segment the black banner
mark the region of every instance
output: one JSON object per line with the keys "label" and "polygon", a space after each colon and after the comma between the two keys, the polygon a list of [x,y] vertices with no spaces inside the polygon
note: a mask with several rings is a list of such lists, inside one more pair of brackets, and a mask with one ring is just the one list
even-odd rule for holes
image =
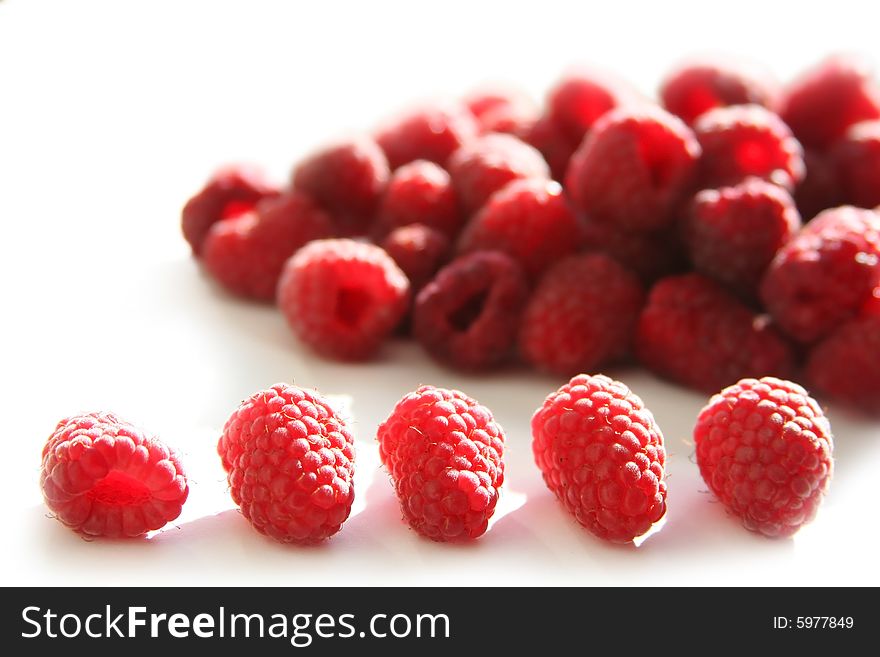
{"label": "black banner", "polygon": [[340,654],[344,650],[375,650],[390,654],[437,654],[450,650],[485,651],[538,649],[593,650],[605,646],[625,653],[664,650],[711,653],[716,650],[821,647],[844,649],[871,645],[878,633],[877,610],[872,590],[832,589],[584,588],[179,588],[70,588],[36,589],[5,589],[2,602],[2,645],[16,648],[7,654],[24,654],[24,650],[81,649],[88,655],[119,654],[119,650],[161,649],[164,655],[227,647],[257,650],[259,655],[294,654]]}

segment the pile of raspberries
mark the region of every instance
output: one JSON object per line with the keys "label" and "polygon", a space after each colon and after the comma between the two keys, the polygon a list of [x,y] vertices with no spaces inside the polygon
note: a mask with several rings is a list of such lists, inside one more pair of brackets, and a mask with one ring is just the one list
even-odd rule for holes
{"label": "pile of raspberries", "polygon": [[182,210],[183,234],[206,271],[226,290],[240,296],[276,303],[301,341],[325,357],[353,360],[372,358],[389,335],[410,333],[432,356],[453,367],[472,371],[498,367],[516,358],[540,370],[566,377],[634,359],[668,380],[710,393],[746,377],[775,376],[800,380],[820,395],[880,412],[880,214],[880,87],[859,59],[835,55],[781,87],[766,74],[739,62],[696,60],[681,65],[663,81],[657,103],[604,72],[582,69],[568,73],[549,91],[542,110],[521,93],[507,89],[482,90],[459,101],[415,106],[368,134],[330,144],[298,162],[286,186],[278,188],[252,167],[232,166],[219,170]]}

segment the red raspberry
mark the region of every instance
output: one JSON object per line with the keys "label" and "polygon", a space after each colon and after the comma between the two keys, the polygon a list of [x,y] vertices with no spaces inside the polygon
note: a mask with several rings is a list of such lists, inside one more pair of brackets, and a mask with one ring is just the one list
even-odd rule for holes
{"label": "red raspberry", "polygon": [[793,369],[793,354],[790,347],[771,325],[713,281],[699,274],[693,273],[661,279],[650,292],[647,303],[639,319],[636,332],[636,352],[642,363],[657,374],[686,386],[707,391],[716,390],[746,376],[759,376],[771,374],[787,375]]}
{"label": "red raspberry", "polygon": [[600,538],[618,543],[625,543],[645,534],[666,513],[665,451],[663,434],[639,397],[632,393],[626,385],[602,375],[592,376],[580,374],[546,398],[531,420],[534,457],[548,487],[579,523]]}
{"label": "red raspberry", "polygon": [[833,158],[842,192],[846,203],[866,208],[873,208],[880,203],[880,120],[856,124],[848,130],[844,138],[839,141],[833,150]]}
{"label": "red raspberry", "polygon": [[208,272],[228,291],[246,297],[271,301],[275,299],[277,283],[286,260],[299,248],[309,241],[333,236],[333,220],[307,196],[295,192],[263,201],[255,211],[231,221],[222,221],[211,227],[203,246],[203,261]]}
{"label": "red raspberry", "polygon": [[387,253],[377,246],[347,239],[316,240],[306,245],[287,261],[279,281],[277,302],[293,331],[303,342],[322,354],[348,360],[367,359],[377,350],[380,344],[395,328],[407,310],[409,295],[409,282],[404,274]]}
{"label": "red raspberry", "polygon": [[450,251],[450,243],[446,236],[441,232],[420,224],[412,224],[395,229],[386,236],[381,246],[392,258],[409,279],[411,292],[415,294],[429,282],[447,259]]}
{"label": "red raspberry", "polygon": [[550,171],[541,154],[535,149],[512,135],[502,134],[488,134],[466,144],[456,151],[449,160],[448,167],[456,193],[466,214],[471,215],[480,209],[491,195],[513,180],[530,178],[549,179]]}
{"label": "red raspberry", "polygon": [[547,102],[547,116],[568,138],[576,147],[598,120],[608,112],[622,104],[635,98],[635,93],[623,82],[602,71],[580,68],[565,75],[548,91]]}
{"label": "red raspberry", "polygon": [[294,170],[292,178],[292,187],[310,196],[335,217],[339,234],[356,235],[367,233],[373,220],[390,175],[387,162],[380,147],[369,138],[362,137],[332,144],[314,153],[301,162]]}
{"label": "red raspberry", "polygon": [[556,180],[564,180],[565,175],[569,162],[579,143],[571,139],[561,131],[549,117],[543,116],[531,122],[520,125],[514,134],[540,152],[549,166],[552,176]]}
{"label": "red raspberry", "polygon": [[472,253],[456,259],[439,271],[435,279],[423,288],[416,298],[413,314],[413,332],[418,341],[435,357],[463,369],[484,369],[499,364],[507,358],[515,342],[521,314],[527,300],[529,291],[526,277],[520,266],[507,255],[496,251]]}
{"label": "red raspberry", "polygon": [[325,539],[338,532],[350,513],[354,497],[354,453],[353,438],[347,425],[327,400],[315,392],[285,384],[277,384],[244,400],[226,422],[217,447],[224,468],[227,472],[230,493],[243,515],[257,531],[283,543],[311,544]]}
{"label": "red raspberry", "polygon": [[701,191],[694,199],[686,226],[686,234],[690,255],[696,269],[750,298],[755,297],[762,276],[775,254],[802,225],[792,197],[782,188],[759,179],[751,178],[736,186]]}
{"label": "red raspberry", "polygon": [[494,512],[504,478],[504,431],[494,420],[491,411],[460,391],[425,385],[403,397],[395,406],[388,418],[379,426],[377,434],[382,462],[389,471],[405,518],[411,527],[420,534],[435,541],[457,541],[477,538],[486,532],[489,520]]}
{"label": "red raspberry", "polygon": [[644,293],[638,279],[609,256],[598,252],[566,258],[549,269],[539,282],[529,301],[523,316],[519,339],[520,352],[526,360],[541,370],[569,376],[579,372],[593,371],[623,356],[628,350],[644,298]]}
{"label": "red raspberry", "polygon": [[201,190],[187,202],[182,211],[182,233],[197,257],[201,252],[204,239],[212,225],[222,220],[237,217],[252,210],[261,199],[279,194],[277,189],[265,180],[263,173],[255,167],[232,165],[217,170]]}
{"label": "red raspberry", "polygon": [[659,109],[646,107],[614,110],[598,121],[571,159],[565,179],[566,189],[574,204],[592,219],[613,223],[620,229],[648,231],[668,226],[674,218],[673,210],[690,183],[701,150],[692,132],[680,119]]}
{"label": "red raspberry", "polygon": [[799,342],[808,343],[817,340],[854,315],[866,301],[874,288],[880,285],[880,216],[869,210],[843,206],[821,212],[777,253],[766,273],[760,291],[763,302],[782,330]]}
{"label": "red raspberry", "polygon": [[438,103],[414,108],[393,119],[380,128],[375,139],[384,152],[392,170],[419,159],[428,160],[444,166],[451,155],[460,147],[474,138],[478,132],[478,124],[467,108],[454,103]]}
{"label": "red raspberry", "polygon": [[880,90],[865,63],[855,58],[837,55],[827,58],[803,74],[785,88],[778,104],[778,113],[806,148],[825,150],[852,125],[862,121],[880,118]]}
{"label": "red raspberry", "polygon": [[664,108],[690,124],[707,111],[720,107],[746,104],[771,105],[777,93],[776,84],[768,74],[745,61],[720,60],[695,60],[686,62],[671,72],[661,85],[659,93]]}
{"label": "red raspberry", "polygon": [[802,147],[782,120],[770,111],[758,105],[741,105],[714,109],[702,115],[693,126],[703,152],[700,168],[700,185],[705,188],[728,186],[737,184],[750,176],[762,178],[792,191],[804,177],[806,172]]}
{"label": "red raspberry", "polygon": [[401,167],[394,172],[389,182],[379,210],[379,229],[384,234],[402,226],[418,223],[443,232],[452,240],[460,229],[464,218],[461,214],[449,174],[439,166],[431,162],[418,160]]}
{"label": "red raspberry", "polygon": [[588,250],[607,253],[635,274],[645,283],[650,284],[663,277],[688,270],[690,266],[678,231],[674,227],[652,232],[631,232],[621,230],[612,224],[588,219],[583,225],[584,231],[584,243]]}
{"label": "red raspberry", "polygon": [[40,483],[46,505],[58,520],[75,531],[88,536],[121,537],[136,537],[160,528],[180,515],[182,507],[188,496],[188,483],[177,455],[158,439],[145,433],[110,413],[91,413],[62,419],[43,447]]}
{"label": "red raspberry", "polygon": [[880,413],[880,336],[880,312],[852,320],[842,325],[811,349],[806,366],[806,378],[818,391],[836,399],[861,407],[870,412]]}
{"label": "red raspberry", "polygon": [[806,167],[806,174],[804,179],[796,189],[794,198],[801,216],[805,222],[810,220],[822,211],[842,204],[842,196],[835,163],[830,155],[813,150],[806,150],[804,159]]}
{"label": "red raspberry", "polygon": [[582,231],[580,223],[568,205],[560,185],[554,181],[535,179],[525,179],[512,182],[493,194],[479,212],[467,225],[459,239],[458,248],[460,253],[494,249],[507,253],[516,259],[524,268],[527,274],[534,278],[556,261],[578,250],[582,240]]}
{"label": "red raspberry", "polygon": [[770,377],[759,379],[744,379],[714,395],[700,413],[694,431],[697,461],[703,480],[729,511],[739,517],[746,528],[770,537],[788,537],[813,518],[830,483],[833,468],[832,453],[832,436],[829,423],[818,404],[797,384]]}
{"label": "red raspberry", "polygon": [[536,113],[535,105],[526,94],[516,89],[499,88],[489,89],[471,94],[465,100],[465,105],[475,117],[482,133],[497,132],[514,132],[515,128],[534,117]]}

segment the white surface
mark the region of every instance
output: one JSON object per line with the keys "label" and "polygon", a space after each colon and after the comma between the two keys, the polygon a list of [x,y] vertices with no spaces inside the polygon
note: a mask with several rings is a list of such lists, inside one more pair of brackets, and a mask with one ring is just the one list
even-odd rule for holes
{"label": "white surface", "polygon": [[[658,382],[643,372],[615,372],[646,400],[666,434],[669,458],[669,511],[665,527],[639,548],[607,546],[578,527],[551,497],[532,462],[528,424],[531,413],[560,381],[517,370],[467,378],[434,365],[412,344],[392,343],[374,364],[351,366],[318,360],[300,349],[275,310],[229,299],[204,279],[178,232],[178,209],[216,164],[243,159],[263,163],[280,178],[308,146],[348,129],[366,129],[383,115],[427,94],[461,94],[482,80],[516,80],[537,95],[569,64],[582,60],[606,65],[651,91],[665,69],[682,56],[705,49],[752,54],[785,77],[830,50],[846,48],[878,58],[878,8],[866,2],[835,2],[834,12],[786,3],[740,2],[725,11],[704,3],[641,3],[598,11],[585,3],[301,3],[47,2],[0,1],[0,210],[3,251],[2,391],[4,540],[0,544],[1,584],[653,584],[880,584],[877,562],[876,464],[880,458],[880,425],[832,407],[837,466],[833,487],[816,522],[791,541],[769,541],[742,530],[705,491],[691,456],[690,429],[705,397]],[[316,387],[327,394],[350,395],[358,446],[356,508],[340,534],[319,548],[284,547],[259,536],[232,507],[214,446],[218,430],[240,399],[281,379]],[[437,545],[418,538],[401,522],[388,478],[377,466],[374,428],[401,395],[422,382],[461,388],[493,409],[508,437],[506,490],[498,520],[484,538],[468,546]],[[61,416],[107,408],[159,434],[182,451],[191,476],[191,496],[177,525],[141,542],[86,542],[46,516],[37,485],[41,444]]]}

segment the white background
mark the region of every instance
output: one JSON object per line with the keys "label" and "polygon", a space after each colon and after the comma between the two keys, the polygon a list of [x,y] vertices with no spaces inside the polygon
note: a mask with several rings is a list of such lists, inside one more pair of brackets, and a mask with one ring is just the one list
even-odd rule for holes
{"label": "white background", "polygon": [[[528,422],[532,412],[561,381],[517,370],[470,378],[439,368],[410,343],[393,343],[371,364],[351,366],[318,360],[300,348],[274,309],[229,299],[204,278],[179,233],[179,208],[217,163],[244,160],[262,163],[281,180],[307,148],[349,130],[367,129],[386,114],[424,96],[461,94],[488,80],[514,81],[539,96],[569,64],[584,61],[610,67],[651,93],[665,70],[684,55],[707,50],[751,55],[785,78],[831,50],[855,50],[880,60],[878,7],[874,2],[774,3],[474,2],[56,2],[8,0],[0,4],[0,236],[2,279],[2,468],[0,472],[4,534],[0,547],[1,584],[770,584],[878,584],[876,475],[880,449],[880,424],[832,407],[829,412],[836,435],[837,472],[819,519],[792,540],[772,541],[747,533],[707,494],[693,462],[689,433],[705,397],[658,382],[643,372],[615,372],[646,400],[666,434],[669,456],[669,511],[665,527],[637,548],[605,545],[580,528],[552,499],[531,460]],[[242,397],[282,379],[313,387],[348,402],[358,441],[357,504],[342,532],[320,548],[283,547],[255,533],[233,508],[215,450],[217,433]],[[387,476],[377,465],[374,430],[400,396],[422,382],[461,388],[493,409],[508,437],[506,493],[490,533],[469,546],[439,545],[420,539],[401,521]],[[37,483],[42,443],[62,416],[96,409],[109,409],[153,431],[181,450],[191,477],[191,497],[176,525],[143,541],[85,541],[45,515]]]}

